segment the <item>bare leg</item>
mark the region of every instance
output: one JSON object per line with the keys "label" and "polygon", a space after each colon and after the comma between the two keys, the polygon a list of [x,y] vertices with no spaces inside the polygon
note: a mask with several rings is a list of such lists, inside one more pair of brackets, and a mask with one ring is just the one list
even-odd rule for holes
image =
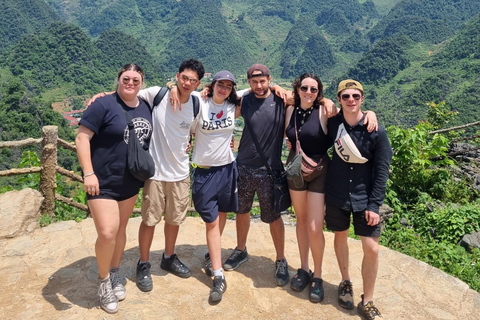
{"label": "bare leg", "polygon": [[286,257],[284,256],[285,238],[285,230],[282,217],[280,217],[280,218],[270,224],[270,232],[272,237],[276,252],[276,260],[280,260]]}
{"label": "bare leg", "polygon": [[155,229],[155,226],[148,226],[142,221],[139,228],[139,232],[138,237],[139,241],[140,259],[144,262],[149,261],[149,255],[151,246],[153,241]]}
{"label": "bare leg", "polygon": [[307,201],[308,231],[309,241],[314,262],[314,278],[321,278],[322,274],[322,267],[325,245],[325,239],[323,230],[325,211],[324,202],[325,204],[325,198],[324,194],[311,192],[307,192]]}
{"label": "bare leg", "polygon": [[364,302],[373,301],[374,288],[378,270],[378,261],[379,243],[378,245],[379,237],[361,237],[363,251],[364,255],[362,263],[362,273],[364,293]]}
{"label": "bare leg", "polygon": [[132,212],[138,195],[135,196],[123,201],[118,202],[120,220],[119,221],[119,227],[116,238],[114,254],[113,255],[111,264],[110,268],[118,268],[122,259],[125,247],[126,241],[126,229],[130,216]]}
{"label": "bare leg", "polygon": [[250,211],[249,213],[241,214],[237,214],[236,217],[236,221],[237,243],[237,249],[241,251],[245,250],[246,246],[247,238],[250,226]]}
{"label": "bare leg", "polygon": [[175,252],[175,245],[179,230],[179,226],[177,225],[172,225],[165,222],[164,230],[165,240],[165,255],[170,256],[174,254]]}
{"label": "bare leg", "polygon": [[219,219],[220,235],[222,235],[226,224],[227,217],[227,213],[225,212],[219,212]]}
{"label": "bare leg", "polygon": [[221,236],[220,229],[219,216],[215,221],[211,223],[206,223],[206,232],[207,244],[209,252],[213,270],[217,270],[222,268],[221,255]]}
{"label": "bare leg", "polygon": [[297,218],[296,225],[296,233],[300,257],[301,264],[301,268],[307,272],[309,272],[309,236],[308,231],[307,208],[307,191],[296,191],[290,190],[290,194],[294,208],[296,217]]}
{"label": "bare leg", "polygon": [[102,280],[109,276],[110,268],[115,249],[115,244],[120,222],[120,218],[119,209],[117,201],[108,199],[96,199],[87,201],[89,205],[98,235],[95,246],[96,259],[98,264],[99,276]]}
{"label": "bare leg", "polygon": [[335,231],[334,246],[337,260],[342,277],[342,280],[350,280],[349,271],[349,255],[348,242],[347,244],[349,230],[348,229],[344,231]]}

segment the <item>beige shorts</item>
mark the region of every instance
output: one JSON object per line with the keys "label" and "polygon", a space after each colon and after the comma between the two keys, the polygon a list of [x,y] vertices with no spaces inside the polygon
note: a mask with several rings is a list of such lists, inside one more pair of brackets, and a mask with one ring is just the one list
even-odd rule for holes
{"label": "beige shorts", "polygon": [[143,190],[143,196],[141,212],[143,221],[147,226],[154,226],[160,222],[164,213],[165,222],[171,225],[180,225],[185,219],[190,197],[190,177],[185,178],[187,179],[175,182],[158,181],[150,179],[146,181]]}

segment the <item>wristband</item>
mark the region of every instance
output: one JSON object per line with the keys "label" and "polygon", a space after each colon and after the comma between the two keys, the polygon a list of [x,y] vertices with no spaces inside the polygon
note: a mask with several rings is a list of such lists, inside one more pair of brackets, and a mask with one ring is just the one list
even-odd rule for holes
{"label": "wristband", "polygon": [[93,172],[91,172],[86,174],[83,176],[83,180],[84,179],[89,176],[94,175],[96,174]]}

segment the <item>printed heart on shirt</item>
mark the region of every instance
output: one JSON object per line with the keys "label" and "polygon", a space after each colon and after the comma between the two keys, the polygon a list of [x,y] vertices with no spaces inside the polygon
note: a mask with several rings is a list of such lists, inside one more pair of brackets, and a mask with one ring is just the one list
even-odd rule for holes
{"label": "printed heart on shirt", "polygon": [[216,115],[217,119],[220,119],[223,115],[223,110],[218,114]]}

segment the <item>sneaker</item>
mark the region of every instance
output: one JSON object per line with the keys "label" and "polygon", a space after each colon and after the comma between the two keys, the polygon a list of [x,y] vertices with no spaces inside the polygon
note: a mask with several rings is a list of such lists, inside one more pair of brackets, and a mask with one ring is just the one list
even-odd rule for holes
{"label": "sneaker", "polygon": [[124,285],[125,281],[125,280],[124,276],[123,279],[121,276],[118,268],[112,268],[110,271],[110,278],[113,291],[115,295],[119,301],[123,301],[126,297],[126,290]]}
{"label": "sneaker", "polygon": [[205,272],[208,276],[212,277],[213,275],[213,270],[211,261],[209,253],[206,253],[205,255],[205,259],[204,266]]}
{"label": "sneaker", "polygon": [[303,291],[305,287],[309,284],[312,277],[312,275],[311,271],[309,272],[306,271],[301,268],[297,270],[297,274],[291,279],[291,286],[292,290],[299,292]]}
{"label": "sneaker", "polygon": [[221,300],[222,298],[223,293],[226,291],[227,287],[226,281],[224,277],[220,276],[215,276],[213,280],[213,284],[212,288],[210,292],[209,300],[212,302],[217,302]]}
{"label": "sneaker", "polygon": [[282,260],[277,260],[275,263],[276,270],[275,271],[275,282],[278,286],[282,286],[286,285],[289,281],[289,274],[287,261],[284,257]]}
{"label": "sneaker", "polygon": [[142,263],[140,263],[140,259],[137,264],[136,273],[136,282],[137,286],[140,290],[144,292],[148,292],[152,290],[153,289],[153,285],[150,271],[151,265],[149,261]]}
{"label": "sneaker", "polygon": [[359,315],[369,320],[375,320],[373,319],[383,318],[381,314],[378,309],[374,306],[373,301],[369,301],[366,305],[364,305],[363,294],[361,296],[361,301],[358,305],[358,309]]}
{"label": "sneaker", "polygon": [[243,251],[241,251],[236,248],[235,248],[230,256],[225,262],[223,266],[224,270],[226,270],[231,271],[236,269],[242,264],[248,260],[248,255],[246,247]]}
{"label": "sneaker", "polygon": [[113,291],[110,279],[105,279],[107,280],[100,281],[100,286],[98,291],[98,295],[100,300],[100,307],[105,311],[108,313],[112,314],[117,312],[118,310],[118,299],[115,295]]}
{"label": "sneaker", "polygon": [[167,259],[166,259],[164,253],[162,256],[161,267],[162,269],[170,272],[180,277],[184,278],[188,278],[191,276],[191,272],[188,267],[179,260],[176,254],[174,254]]}
{"label": "sneaker", "polygon": [[338,303],[339,303],[341,307],[348,309],[353,309],[354,307],[353,289],[353,285],[351,281],[347,280],[343,280],[339,285],[338,290]]}
{"label": "sneaker", "polygon": [[312,278],[311,283],[309,299],[312,303],[318,303],[323,301],[324,299],[324,295],[323,280],[320,278]]}

